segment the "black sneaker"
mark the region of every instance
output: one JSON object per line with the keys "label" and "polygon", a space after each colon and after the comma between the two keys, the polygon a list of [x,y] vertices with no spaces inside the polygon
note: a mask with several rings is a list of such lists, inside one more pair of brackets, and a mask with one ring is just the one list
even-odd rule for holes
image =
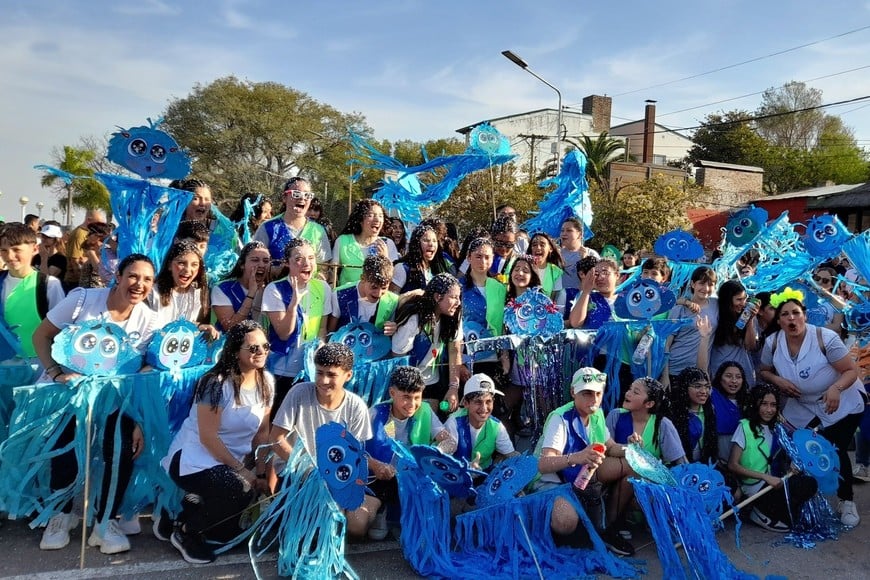
{"label": "black sneaker", "polygon": [[616,530],[609,530],[602,533],[601,537],[609,551],[614,554],[620,556],[631,556],[635,554],[635,550],[632,544],[621,536]]}
{"label": "black sneaker", "polygon": [[790,525],[780,521],[774,521],[770,518],[762,513],[758,509],[753,507],[749,515],[749,519],[758,526],[772,532],[781,533],[787,533],[791,531]]}
{"label": "black sneaker", "polygon": [[184,560],[193,564],[204,564],[212,562],[216,559],[214,552],[206,543],[200,534],[185,533],[179,528],[174,531],[170,538],[171,543],[181,554]]}
{"label": "black sneaker", "polygon": [[159,541],[169,542],[175,526],[174,523],[168,513],[164,509],[158,514],[152,515],[153,522],[152,529],[153,534]]}

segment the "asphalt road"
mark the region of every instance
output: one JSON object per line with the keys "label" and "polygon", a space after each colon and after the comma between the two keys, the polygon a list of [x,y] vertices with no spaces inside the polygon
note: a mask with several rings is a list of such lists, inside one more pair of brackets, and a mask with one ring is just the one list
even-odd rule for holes
{"label": "asphalt road", "polygon": [[[102,555],[96,548],[85,548],[85,569],[79,569],[81,527],[73,531],[71,544],[62,550],[47,553],[38,549],[41,531],[29,529],[22,521],[6,521],[0,529],[0,553],[3,557],[0,567],[0,577],[31,580],[100,578],[198,580],[255,578],[246,549],[242,547],[222,556],[213,564],[196,566],[184,562],[172,546],[157,540],[151,535],[149,518],[142,517],[143,534],[131,538],[133,550],[113,556]],[[770,575],[799,579],[863,579],[868,577],[870,555],[865,538],[870,527],[870,484],[858,484],[856,488],[856,500],[863,522],[857,528],[844,532],[837,541],[822,542],[809,551],[781,543],[782,535],[765,531],[749,523],[741,527],[741,550],[736,548],[733,519],[717,537],[720,545],[737,568],[764,578]],[[388,540],[381,542],[367,542],[348,545],[346,554],[351,565],[363,579],[397,579],[418,577],[403,558],[398,541]],[[654,545],[641,548],[635,557],[640,567],[646,570],[648,578],[662,578]],[[271,554],[259,562],[260,578],[277,578],[275,555]],[[638,548],[650,540],[646,532],[636,529],[633,542]]]}

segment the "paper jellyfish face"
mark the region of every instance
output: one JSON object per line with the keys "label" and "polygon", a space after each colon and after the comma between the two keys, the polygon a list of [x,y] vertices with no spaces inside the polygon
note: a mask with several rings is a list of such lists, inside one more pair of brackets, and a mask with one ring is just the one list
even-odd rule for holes
{"label": "paper jellyfish face", "polygon": [[183,179],[190,173],[191,165],[188,155],[169,134],[151,127],[142,126],[116,132],[109,143],[106,158],[143,178]]}
{"label": "paper jellyfish face", "polygon": [[353,321],[347,324],[336,331],[330,339],[330,342],[342,343],[349,347],[354,353],[354,360],[362,364],[380,359],[388,355],[391,349],[391,339],[387,337],[372,324],[368,322]]}
{"label": "paper jellyfish face", "polygon": [[721,473],[711,466],[700,463],[689,463],[675,466],[671,470],[679,486],[697,493],[702,497],[707,514],[720,514],[724,500],[730,499],[730,492]]}
{"label": "paper jellyfish face", "polygon": [[797,451],[799,460],[803,465],[807,473],[816,479],[819,485],[819,491],[824,494],[834,493],[838,486],[840,467],[839,458],[833,445],[821,435],[809,429],[798,429],[792,436],[793,443]]}
{"label": "paper jellyfish face", "polygon": [[470,138],[469,147],[466,153],[487,155],[489,156],[510,154],[510,147],[508,139],[491,125],[487,123],[482,123],[472,130]]}
{"label": "paper jellyfish face", "polygon": [[116,324],[97,319],[71,325],[62,330],[55,338],[52,347],[52,358],[61,365],[77,373],[84,375],[111,376],[134,373],[141,369],[142,356],[130,345],[130,339],[124,330]]}
{"label": "paper jellyfish face", "polygon": [[493,334],[490,329],[478,322],[474,321],[463,321],[464,342],[467,343],[476,341],[480,339],[489,338],[493,336]]}
{"label": "paper jellyfish face", "polygon": [[750,243],[762,230],[767,222],[768,216],[767,211],[761,208],[750,205],[750,207],[740,210],[732,215],[729,219],[726,226],[726,242],[735,246],[742,246]]}
{"label": "paper jellyfish face", "polygon": [[649,319],[661,313],[669,310],[674,306],[676,299],[672,291],[652,280],[646,279],[638,279],[621,292],[617,297],[614,304],[615,314],[621,318],[644,319]]}
{"label": "paper jellyfish face", "polygon": [[607,244],[603,246],[600,254],[603,259],[610,259],[616,261],[617,263],[621,260],[622,256],[622,252],[615,246],[611,244]]}
{"label": "paper jellyfish face", "polygon": [[846,319],[849,330],[858,334],[865,334],[870,332],[870,302],[858,302],[846,311]]}
{"label": "paper jellyfish face", "polygon": [[510,301],[505,308],[504,319],[505,324],[511,333],[521,335],[543,335],[548,336],[560,332],[564,327],[563,317],[558,308],[539,288],[534,288],[527,291],[521,296],[515,300]]}
{"label": "paper jellyfish face", "polygon": [[806,233],[803,239],[804,245],[810,255],[820,258],[829,258],[839,254],[844,243],[852,236],[836,215],[825,214],[810,219],[806,225]]}
{"label": "paper jellyfish face", "polygon": [[180,369],[203,364],[206,356],[207,347],[195,323],[183,319],[171,322],[155,333],[149,345],[146,355],[146,360],[148,364],[161,370],[176,371]]}
{"label": "paper jellyfish face", "polygon": [[631,466],[632,470],[640,476],[655,483],[671,485],[676,485],[675,478],[669,469],[657,458],[642,448],[635,444],[629,444],[625,450],[625,456],[627,463]]}
{"label": "paper jellyfish face", "polygon": [[467,497],[475,494],[472,478],[486,473],[470,468],[467,463],[445,453],[434,447],[419,445],[412,445],[410,450],[418,465],[424,473],[428,477],[451,497]]}
{"label": "paper jellyfish face", "polygon": [[341,508],[351,510],[357,509],[363,503],[368,472],[367,460],[361,445],[345,427],[335,422],[330,422],[317,429],[316,436],[318,470],[325,481],[333,498]]}
{"label": "paper jellyfish face", "polygon": [[531,455],[525,454],[510,458],[496,465],[488,476],[483,484],[477,488],[477,498],[476,505],[481,508],[511,500],[517,496],[537,475],[537,459]]}
{"label": "paper jellyfish face", "polygon": [[694,261],[704,256],[704,250],[699,240],[689,233],[678,229],[665,233],[658,237],[654,245],[654,249],[655,253],[674,261]]}

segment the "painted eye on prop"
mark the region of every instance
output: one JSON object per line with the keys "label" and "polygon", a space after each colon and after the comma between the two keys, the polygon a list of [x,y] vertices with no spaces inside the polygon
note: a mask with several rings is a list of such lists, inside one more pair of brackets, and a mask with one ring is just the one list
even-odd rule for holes
{"label": "painted eye on prop", "polygon": [[658,292],[654,291],[656,290],[652,288],[647,288],[644,293],[644,297],[648,300],[653,300],[657,298],[658,298]]}
{"label": "painted eye on prop", "polygon": [[491,493],[494,493],[498,491],[501,487],[502,483],[501,479],[496,479],[490,483],[490,489]]}
{"label": "painted eye on prop", "polygon": [[128,146],[128,151],[131,155],[135,157],[139,157],[144,155],[148,149],[147,142],[142,139],[137,138],[131,141]]}
{"label": "painted eye on prop", "polygon": [[343,464],[336,468],[335,473],[335,478],[342,482],[347,482],[352,477],[353,471],[351,467],[345,464]]}
{"label": "painted eye on prop", "polygon": [[673,249],[677,247],[677,240],[673,238],[667,241],[666,245],[669,249]]}
{"label": "painted eye on prop", "polygon": [[164,343],[164,351],[169,354],[172,354],[178,351],[179,346],[179,342],[177,338],[173,337],[168,340]]}
{"label": "painted eye on prop", "polygon": [[747,218],[744,218],[740,220],[739,225],[743,227],[743,228],[747,228],[752,224],[751,220]]}
{"label": "painted eye on prop", "polygon": [[824,242],[827,236],[827,232],[824,229],[814,230],[813,236],[817,242]]}
{"label": "painted eye on prop", "polygon": [[681,481],[682,485],[688,487],[695,487],[699,480],[697,474],[689,473],[684,476]]}
{"label": "painted eye on prop", "polygon": [[467,342],[474,341],[478,340],[478,336],[476,331],[472,331],[466,334],[466,340]]}
{"label": "painted eye on prop", "polygon": [[733,233],[737,236],[742,236],[743,232],[743,227],[739,225],[735,225],[733,229]]}
{"label": "painted eye on prop", "polygon": [[94,350],[97,344],[97,336],[91,332],[86,334],[82,335],[76,343],[76,350],[82,353],[89,353]]}
{"label": "painted eye on prop", "polygon": [[368,347],[372,342],[372,338],[370,334],[364,332],[359,334],[358,339],[360,345],[364,347]]}
{"label": "painted eye on prop", "polygon": [[164,163],[166,160],[166,150],[163,146],[158,144],[151,147],[150,153],[151,159],[157,163]]}
{"label": "painted eye on prop", "polygon": [[810,440],[806,442],[805,447],[808,453],[815,456],[821,455],[823,452],[822,446],[816,441]]}
{"label": "painted eye on prop", "polygon": [[192,340],[189,338],[185,338],[180,341],[179,351],[184,354],[188,353],[192,346]]}
{"label": "painted eye on prop", "polygon": [[117,354],[118,348],[118,344],[117,340],[113,337],[107,337],[101,340],[100,346],[100,350],[103,355],[108,356],[113,356]]}
{"label": "painted eye on prop", "polygon": [[333,463],[339,463],[344,460],[345,454],[344,449],[340,446],[331,446],[327,452],[327,456],[329,460]]}
{"label": "painted eye on prop", "polygon": [[517,311],[517,318],[522,320],[526,320],[532,317],[534,310],[533,306],[527,303],[522,305]]}
{"label": "painted eye on prop", "polygon": [[342,342],[347,346],[352,349],[355,347],[357,340],[356,336],[352,335],[347,335],[343,340]]}
{"label": "painted eye on prop", "polygon": [[824,231],[826,235],[830,236],[835,235],[836,231],[835,227],[831,224],[827,224],[824,228]]}
{"label": "painted eye on prop", "polygon": [[634,290],[629,294],[628,299],[629,303],[635,306],[640,304],[644,300],[644,296],[642,294],[640,290]]}
{"label": "painted eye on prop", "polygon": [[513,470],[512,468],[508,468],[503,471],[502,475],[502,479],[504,480],[508,480],[512,478],[515,474],[514,468]]}
{"label": "painted eye on prop", "polygon": [[535,306],[534,312],[534,316],[535,318],[540,319],[546,316],[547,312],[546,308],[543,304],[539,304]]}
{"label": "painted eye on prop", "polygon": [[705,493],[709,492],[712,486],[711,482],[707,480],[704,480],[698,484],[697,488],[701,493]]}

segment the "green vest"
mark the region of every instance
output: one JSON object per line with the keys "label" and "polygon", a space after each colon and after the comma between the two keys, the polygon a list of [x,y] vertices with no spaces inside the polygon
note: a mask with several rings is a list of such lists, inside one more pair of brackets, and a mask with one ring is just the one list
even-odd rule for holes
{"label": "green vest", "polygon": [[307,310],[303,308],[304,316],[304,323],[302,331],[302,340],[307,341],[317,338],[319,332],[329,285],[318,279],[313,279],[309,281],[308,298],[302,301],[307,306]]}
{"label": "green vest", "polygon": [[385,323],[391,320],[397,307],[399,298],[397,294],[387,291],[380,297],[377,307],[375,317],[375,325],[379,330],[383,330]]}
{"label": "green vest", "polygon": [[342,266],[339,277],[338,284],[343,286],[349,283],[354,283],[359,281],[361,276],[363,263],[365,259],[364,250],[359,245],[352,234],[343,234],[336,239],[339,255],[332,258]]}
{"label": "green vest", "polygon": [[541,286],[544,292],[548,297],[553,298],[553,289],[556,282],[563,276],[563,270],[551,263],[547,263],[542,274],[540,275],[541,281]]}
{"label": "green vest", "polygon": [[[739,463],[744,468],[763,473],[768,473],[770,468],[769,459],[771,452],[770,447],[763,437],[759,438],[753,432],[748,419],[743,419],[738,423],[743,430],[745,441],[745,447],[741,456]],[[752,485],[758,483],[760,480],[753,478],[742,478],[743,484]]]}
{"label": "green vest", "polygon": [[[651,413],[641,435],[643,442],[643,449],[660,460],[662,457],[658,442],[655,437],[655,429],[656,415]],[[628,413],[629,411],[625,409],[619,409],[619,413]]]}
{"label": "green vest", "polygon": [[[602,410],[599,409],[589,417],[589,425],[586,426],[586,431],[590,446],[595,443],[606,444],[608,438],[608,434],[605,417]],[[552,420],[563,420],[563,416],[574,407],[574,401],[567,403],[551,412],[546,419],[543,431],[546,431],[549,424]],[[539,439],[534,452],[535,456],[540,457],[542,450],[542,439]]]}
{"label": "green vest", "polygon": [[33,270],[30,274],[23,278],[8,296],[3,308],[5,320],[9,326],[13,327],[13,331],[20,339],[22,349],[26,357],[35,357],[36,353],[32,341],[32,335],[41,322],[36,303],[36,295],[37,271]]}
{"label": "green vest", "polygon": [[486,318],[487,326],[494,336],[501,336],[504,332],[504,311],[506,299],[507,288],[495,278],[487,278],[484,289],[484,293],[486,304]]}
{"label": "green vest", "polygon": [[[492,464],[492,460],[496,447],[496,440],[498,436],[498,422],[490,418],[486,420],[480,431],[476,441],[474,442],[470,456],[470,460],[473,460],[479,452],[480,458],[479,464],[481,469],[486,469]],[[467,417],[468,413],[467,409],[462,408],[453,415],[456,417]]]}

